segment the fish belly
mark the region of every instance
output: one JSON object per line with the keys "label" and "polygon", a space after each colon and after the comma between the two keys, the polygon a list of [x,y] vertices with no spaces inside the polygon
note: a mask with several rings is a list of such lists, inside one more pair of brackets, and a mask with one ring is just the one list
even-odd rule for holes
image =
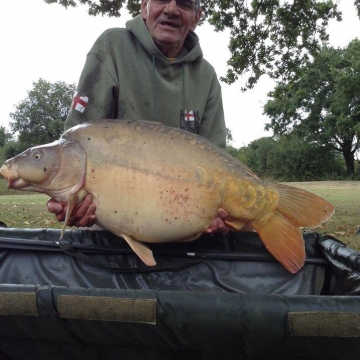
{"label": "fish belly", "polygon": [[105,171],[106,175],[102,180],[93,173],[91,178],[87,176],[86,189],[93,196],[93,200],[96,206],[97,223],[117,235],[125,234],[137,240],[152,243],[190,240],[194,240],[204,232],[216,216],[221,199],[218,191],[212,191],[204,184],[195,181],[191,182],[163,176],[142,171],[119,167]]}

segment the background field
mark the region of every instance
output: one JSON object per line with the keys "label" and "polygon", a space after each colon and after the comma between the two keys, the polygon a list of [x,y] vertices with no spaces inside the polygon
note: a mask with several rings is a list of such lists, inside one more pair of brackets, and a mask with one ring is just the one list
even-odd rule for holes
{"label": "background field", "polygon": [[[314,230],[322,234],[330,234],[342,241],[355,250],[360,251],[360,234],[358,234],[360,227],[360,181],[325,181],[321,182],[310,182],[286,183],[286,184],[299,187],[314,193],[326,199],[335,206],[336,211],[333,217],[327,222],[318,228]],[[27,228],[37,228],[41,227],[54,228],[60,228],[61,224],[56,221],[54,216],[48,213],[46,206],[46,202],[49,197],[41,194],[25,194],[12,192],[9,194],[0,196],[0,220],[5,223],[8,227]],[[3,193],[7,191],[3,189]]]}

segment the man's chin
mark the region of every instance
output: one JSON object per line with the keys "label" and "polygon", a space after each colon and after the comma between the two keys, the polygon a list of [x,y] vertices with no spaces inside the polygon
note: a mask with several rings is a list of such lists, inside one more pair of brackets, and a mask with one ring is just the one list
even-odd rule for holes
{"label": "man's chin", "polygon": [[172,36],[161,34],[164,35],[155,39],[154,39],[156,44],[159,49],[165,56],[172,57],[176,56],[180,53],[183,46],[183,42],[180,42],[178,36]]}

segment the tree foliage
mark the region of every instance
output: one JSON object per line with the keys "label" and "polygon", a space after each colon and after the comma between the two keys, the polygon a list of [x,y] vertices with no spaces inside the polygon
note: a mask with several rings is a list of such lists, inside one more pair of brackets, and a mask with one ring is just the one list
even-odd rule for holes
{"label": "tree foliage", "polygon": [[12,140],[9,141],[4,145],[5,146],[0,148],[0,163],[3,164],[6,160],[11,158],[17,155],[23,151],[24,149],[20,147],[20,145],[18,141],[12,139]]}
{"label": "tree foliage", "polygon": [[314,142],[305,142],[301,139],[295,136],[280,136],[275,146],[268,155],[267,164],[271,177],[281,181],[310,181],[332,179],[340,178],[344,173],[344,168],[341,163],[337,160],[336,154],[327,146]]}
{"label": "tree foliage", "polygon": [[44,0],[44,2],[49,4],[56,3],[60,4],[66,8],[71,7],[75,7],[79,4],[88,6],[88,14],[94,16],[99,15],[106,15],[110,17],[120,17],[120,13],[125,3],[126,3],[126,8],[131,14],[135,14],[139,13],[140,9],[140,5],[141,1],[129,0],[94,0],[96,1],[88,0]]}
{"label": "tree foliage", "polygon": [[[341,20],[341,14],[335,0],[255,0],[251,1],[243,0],[202,0],[203,18],[213,25],[217,31],[230,30],[229,48],[231,56],[228,62],[228,70],[226,76],[221,79],[230,84],[237,80],[240,75],[247,79],[244,89],[253,87],[262,75],[267,74],[274,79],[287,79],[296,78],[298,69],[319,52],[323,41],[328,40],[327,27],[330,19]],[[90,15],[98,15],[119,16],[125,7],[133,16],[139,13],[141,0],[43,0],[47,3],[57,3],[66,7],[82,4],[87,6]],[[360,0],[355,0],[354,5],[360,18]]]}
{"label": "tree foliage", "polygon": [[276,79],[280,77],[291,78],[296,76],[298,68],[319,50],[321,42],[329,39],[326,30],[329,20],[333,18],[340,19],[341,17],[336,4],[332,1],[295,0],[289,1],[269,0],[265,1],[257,0],[249,2],[232,0],[222,1],[209,0],[204,2],[207,6],[205,13],[210,22],[218,31],[228,27],[231,33],[229,45],[231,56],[228,62],[229,67],[226,77],[222,79],[228,83],[233,83],[241,75],[247,74],[247,87],[251,89],[262,75],[267,74],[272,78]]}
{"label": "tree foliage", "polygon": [[239,149],[229,148],[229,153],[246,164],[262,179],[274,179],[278,181],[308,181],[343,178],[344,173],[344,166],[338,159],[335,152],[331,151],[327,146],[315,143],[307,143],[295,136],[289,135],[284,135],[277,138],[265,137],[255,140],[248,145]]}
{"label": "tree foliage", "polygon": [[0,126],[0,145],[1,149],[3,147],[12,139],[12,135],[5,127],[1,126]]}
{"label": "tree foliage", "polygon": [[298,81],[280,82],[268,96],[273,99],[267,102],[263,112],[271,118],[271,123],[266,125],[267,129],[271,128],[277,135],[293,133],[308,142],[314,141],[329,146],[342,154],[345,160],[348,173],[354,173],[354,154],[359,150],[360,142],[360,40],[353,40],[346,48],[341,49],[325,46],[316,58],[300,69],[300,75]]}
{"label": "tree foliage", "polygon": [[242,149],[242,156],[243,160],[256,174],[262,178],[271,177],[273,178],[273,175],[271,171],[268,166],[268,159],[269,155],[277,145],[276,141],[270,137],[263,137],[253,141],[247,146]]}
{"label": "tree foliage", "polygon": [[53,83],[48,82],[40,78],[38,81],[33,83],[33,89],[29,91],[27,97],[15,106],[15,112],[10,114],[11,119],[14,120],[10,124],[13,134],[18,134],[18,146],[21,151],[33,146],[48,143],[58,139],[62,133],[64,128],[64,123],[66,119],[75,89],[75,85],[69,85],[61,81]]}

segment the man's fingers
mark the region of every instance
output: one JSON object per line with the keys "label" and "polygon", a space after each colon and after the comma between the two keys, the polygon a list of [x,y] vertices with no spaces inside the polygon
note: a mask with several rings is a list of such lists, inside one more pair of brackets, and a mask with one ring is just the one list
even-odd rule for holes
{"label": "man's fingers", "polygon": [[[67,223],[68,226],[86,227],[90,227],[95,224],[96,218],[95,214],[96,208],[95,204],[92,203],[92,199],[91,195],[87,195],[84,200],[84,201],[75,206],[69,219]],[[53,199],[49,199],[47,205],[49,213],[54,213],[57,220],[61,222],[65,220],[66,212],[68,208],[67,204],[60,203]]]}
{"label": "man's fingers", "polygon": [[226,220],[230,217],[229,215],[224,209],[220,208],[218,210],[218,216],[222,219]]}
{"label": "man's fingers", "polygon": [[96,218],[95,214],[96,208],[97,207],[93,204],[91,204],[88,208],[84,216],[80,219],[74,220],[75,222],[75,226],[80,227],[90,227],[95,224]]}
{"label": "man's fingers", "polygon": [[64,208],[63,204],[62,204],[51,198],[51,199],[48,200],[47,205],[48,211],[51,213],[57,214],[61,214],[64,210]]}
{"label": "man's fingers", "polygon": [[214,232],[212,231],[216,231],[217,227],[217,219],[216,219],[212,221],[209,227],[205,232],[205,233],[210,234]]}
{"label": "man's fingers", "polygon": [[229,231],[229,229],[222,219],[219,217],[212,221],[209,227],[205,232],[205,233],[210,234],[214,232],[220,231],[223,235],[226,235]]}
{"label": "man's fingers", "polygon": [[[231,221],[231,217],[230,216],[224,209],[220,208],[218,210],[218,215],[221,221],[221,222],[218,222],[218,230],[224,235],[226,235],[229,231],[230,230],[228,226],[226,225],[225,221]],[[240,231],[254,232],[255,231],[251,223],[246,223],[241,229]]]}
{"label": "man's fingers", "polygon": [[218,230],[219,231],[224,235],[225,235],[229,232],[229,228],[227,226],[221,218],[217,218]]}

